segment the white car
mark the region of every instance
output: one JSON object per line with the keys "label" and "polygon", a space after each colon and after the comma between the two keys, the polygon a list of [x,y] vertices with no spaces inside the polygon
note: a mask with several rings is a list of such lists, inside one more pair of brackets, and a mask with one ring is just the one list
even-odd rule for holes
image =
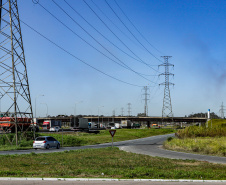
{"label": "white car", "polygon": [[60,147],[60,142],[55,139],[55,138],[48,136],[39,136],[41,137],[37,137],[33,142],[33,148],[36,149],[40,148],[44,149],[55,148],[59,149]]}
{"label": "white car", "polygon": [[51,127],[49,131],[52,132],[59,132],[60,131],[60,127],[58,126],[54,126],[56,127]]}

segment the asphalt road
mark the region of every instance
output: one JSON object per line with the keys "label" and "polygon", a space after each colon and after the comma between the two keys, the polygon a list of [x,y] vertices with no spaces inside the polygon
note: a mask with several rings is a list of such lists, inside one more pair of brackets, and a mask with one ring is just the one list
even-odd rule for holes
{"label": "asphalt road", "polygon": [[[194,154],[179,152],[171,151],[163,149],[162,146],[163,142],[169,137],[174,136],[174,134],[168,134],[166,135],[161,135],[144,138],[140,139],[123,141],[119,142],[114,142],[114,146],[116,146],[125,151],[130,152],[148,155],[152,156],[156,156],[175,159],[191,159],[203,161],[207,161],[213,163],[219,163],[226,164],[226,157],[221,157],[202,155]],[[37,153],[42,153],[59,152],[73,150],[92,148],[100,148],[107,147],[111,146],[111,143],[107,143],[103,144],[95,145],[91,145],[76,147],[62,147],[59,149],[53,149],[45,150],[41,149],[35,150],[34,149],[28,150],[5,151],[0,151],[0,155],[5,155],[10,154],[8,155],[19,154],[28,154],[32,152]]]}

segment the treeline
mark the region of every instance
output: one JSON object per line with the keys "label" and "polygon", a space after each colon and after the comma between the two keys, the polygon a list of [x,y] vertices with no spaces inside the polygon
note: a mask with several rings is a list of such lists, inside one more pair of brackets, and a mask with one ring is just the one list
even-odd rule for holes
{"label": "treeline", "polygon": [[[193,113],[195,114],[190,114],[187,116],[185,114],[185,117],[199,117],[207,118],[207,113]],[[210,113],[210,118],[213,119],[222,119],[220,117],[213,112]]]}

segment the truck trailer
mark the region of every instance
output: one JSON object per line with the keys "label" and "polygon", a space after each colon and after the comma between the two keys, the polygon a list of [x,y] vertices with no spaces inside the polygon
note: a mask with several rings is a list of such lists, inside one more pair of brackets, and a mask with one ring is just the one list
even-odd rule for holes
{"label": "truck trailer", "polygon": [[[7,132],[11,131],[11,133],[15,133],[15,118],[13,117],[0,117],[0,126],[1,130],[3,130]],[[29,127],[33,125],[32,120],[31,118],[17,118],[17,125],[18,131],[24,131],[28,129]]]}
{"label": "truck trailer", "polygon": [[79,117],[73,117],[71,120],[71,129],[74,130],[76,129],[87,130],[89,129],[89,126],[88,119]]}
{"label": "truck trailer", "polygon": [[71,120],[71,130],[76,131],[74,132],[79,131],[90,133],[94,133],[96,134],[100,132],[98,128],[97,129],[97,124],[96,124],[93,122],[88,122],[88,119],[87,118],[77,117],[73,117]]}
{"label": "truck trailer", "polygon": [[121,127],[124,128],[131,128],[132,126],[132,122],[129,120],[122,120],[121,123]]}

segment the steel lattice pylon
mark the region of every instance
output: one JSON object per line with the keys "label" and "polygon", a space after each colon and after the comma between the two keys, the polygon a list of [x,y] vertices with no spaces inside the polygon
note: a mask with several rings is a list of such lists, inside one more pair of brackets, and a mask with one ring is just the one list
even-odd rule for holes
{"label": "steel lattice pylon", "polygon": [[223,108],[226,106],[223,105],[223,101],[221,106],[220,107],[220,111],[219,109],[220,115],[220,116],[223,120],[224,118],[224,113],[225,109]]}
{"label": "steel lattice pylon", "polygon": [[146,86],[145,85],[143,89],[144,91],[144,95],[143,93],[144,97],[144,104],[145,102],[144,107],[144,115],[147,116],[148,116],[148,102],[149,98],[148,100],[149,95],[148,90],[150,89]]}
{"label": "steel lattice pylon", "polygon": [[18,8],[17,4],[17,0],[0,0],[0,17],[1,15],[0,24],[0,85],[1,117],[10,117],[12,122],[14,123],[15,132],[17,138],[17,131],[22,130],[23,125],[18,123],[19,118],[24,118],[22,119],[31,118],[32,120],[33,116],[30,93],[27,72],[22,37],[20,23]]}
{"label": "steel lattice pylon", "polygon": [[173,83],[169,82],[169,76],[171,75],[175,75],[169,72],[169,66],[175,66],[172,64],[168,63],[168,59],[172,57],[170,56],[162,56],[164,59],[164,63],[158,66],[164,66],[165,68],[165,73],[160,74],[160,75],[164,75],[165,77],[165,82],[164,82],[158,85],[163,85],[165,86],[164,93],[163,104],[162,113],[162,117],[164,120],[164,117],[171,117],[173,120],[173,114],[171,101],[170,90],[169,86],[171,85],[175,85]]}

